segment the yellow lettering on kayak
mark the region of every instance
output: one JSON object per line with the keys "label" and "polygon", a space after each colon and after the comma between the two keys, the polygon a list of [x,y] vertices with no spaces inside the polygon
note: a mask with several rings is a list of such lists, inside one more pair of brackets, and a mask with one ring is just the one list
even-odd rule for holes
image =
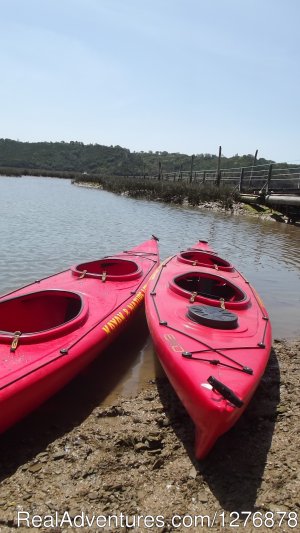
{"label": "yellow lettering on kayak", "polygon": [[142,288],[128,304],[120,312],[115,315],[103,326],[102,325],[102,330],[108,335],[121,325],[125,321],[126,321],[131,314],[141,303],[144,299],[146,284]]}

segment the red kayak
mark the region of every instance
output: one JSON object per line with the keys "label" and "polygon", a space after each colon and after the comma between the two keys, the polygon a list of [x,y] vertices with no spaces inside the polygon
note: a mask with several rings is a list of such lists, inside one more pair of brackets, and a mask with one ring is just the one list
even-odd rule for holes
{"label": "red kayak", "polygon": [[0,432],[4,431],[35,408],[60,389],[86,366],[122,331],[143,301],[147,281],[159,263],[157,239],[154,238],[128,251],[90,262],[86,262],[17,290],[0,298]]}
{"label": "red kayak", "polygon": [[151,278],[147,287],[145,302],[148,324],[158,356],[172,385],[196,426],[195,445],[195,454],[198,459],[204,458],[219,437],[231,428],[241,415],[252,397],[264,372],[271,350],[271,325],[264,305],[252,286],[229,262],[221,258],[210,249],[206,241],[200,241],[195,246],[166,260]]}

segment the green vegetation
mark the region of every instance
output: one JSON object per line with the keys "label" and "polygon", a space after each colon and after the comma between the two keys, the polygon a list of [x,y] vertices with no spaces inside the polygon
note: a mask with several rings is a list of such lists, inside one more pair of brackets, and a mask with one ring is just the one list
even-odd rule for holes
{"label": "green vegetation", "polygon": [[9,176],[19,177],[29,175],[27,176],[48,177],[53,177],[67,179],[78,179],[82,177],[82,173],[75,172],[69,171],[51,171],[40,169],[25,168],[5,167],[0,167],[0,175],[11,177]]}
{"label": "green vegetation", "polygon": [[[110,176],[150,176],[159,174],[159,164],[163,172],[191,171],[191,156],[185,154],[162,152],[132,152],[119,146],[105,146],[97,144],[84,145],[80,142],[39,142],[33,143],[16,141],[8,139],[0,139],[0,173],[5,174],[9,171],[15,175],[23,174],[69,177],[84,173],[89,175]],[[193,171],[216,170],[218,155],[204,154],[198,154],[194,156],[193,165]],[[222,169],[249,166],[253,165],[253,155],[249,154],[241,156],[236,155],[230,158],[222,157],[221,164]],[[271,162],[261,158],[256,164],[266,164]],[[62,176],[61,173],[68,173]]]}
{"label": "green vegetation", "polygon": [[[258,190],[266,183],[272,162],[261,158],[256,163],[259,175],[253,170],[254,156],[250,154],[241,156],[237,155],[229,158],[221,157],[222,181],[220,173],[217,177],[218,156],[210,154],[187,155],[178,153],[158,152],[133,152],[120,146],[105,146],[97,144],[85,145],[81,142],[23,142],[7,139],[0,139],[0,175],[15,176],[29,175],[72,179],[72,181],[98,184],[106,190],[135,197],[140,197],[179,204],[187,203],[194,206],[209,202],[217,202],[225,208],[231,208],[234,202],[240,199],[237,189],[240,183],[241,168],[245,168],[243,182],[243,187],[248,188],[252,179],[252,187]],[[291,168],[284,162],[279,170],[274,167],[273,172],[276,177],[276,187],[280,186],[294,188],[300,174],[298,169]],[[226,184],[226,175],[231,176],[230,186]]]}
{"label": "green vegetation", "polygon": [[100,185],[104,189],[111,192],[122,194],[126,194],[131,197],[138,198],[146,198],[150,200],[158,200],[166,202],[171,202],[180,205],[186,200],[189,205],[196,206],[202,203],[209,202],[219,202],[225,209],[230,209],[235,201],[239,201],[239,193],[231,188],[227,186],[218,187],[212,184],[203,184],[189,183],[185,181],[160,181],[152,179],[147,179],[124,177],[115,177],[105,178],[106,177],[89,180],[77,180],[84,184]]}

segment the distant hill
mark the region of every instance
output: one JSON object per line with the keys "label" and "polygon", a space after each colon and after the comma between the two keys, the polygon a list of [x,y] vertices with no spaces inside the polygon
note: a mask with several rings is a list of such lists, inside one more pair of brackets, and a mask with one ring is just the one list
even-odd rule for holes
{"label": "distant hill", "polygon": [[[0,139],[0,168],[30,169],[34,170],[41,169],[49,171],[49,174],[56,171],[73,173],[77,172],[107,176],[128,175],[150,175],[157,174],[160,162],[163,172],[170,172],[190,170],[191,166],[191,156],[179,153],[157,152],[133,152],[120,146],[107,146],[96,144],[85,145],[81,142],[74,141],[68,142],[23,142],[7,139]],[[217,155],[207,154],[195,154],[193,170],[214,170],[217,166]],[[222,157],[221,164],[222,168],[244,167],[253,165],[253,155],[249,154],[241,156],[237,155],[229,158]],[[265,164],[272,162],[261,157],[256,164]]]}

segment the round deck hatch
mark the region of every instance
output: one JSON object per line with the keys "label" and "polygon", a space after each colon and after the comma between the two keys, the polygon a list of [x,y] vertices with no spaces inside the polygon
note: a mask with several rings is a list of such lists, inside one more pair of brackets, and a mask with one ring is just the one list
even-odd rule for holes
{"label": "round deck hatch", "polygon": [[238,318],[236,314],[224,309],[211,306],[203,305],[194,305],[189,307],[187,315],[190,319],[199,324],[214,328],[223,329],[234,329],[238,327]]}

